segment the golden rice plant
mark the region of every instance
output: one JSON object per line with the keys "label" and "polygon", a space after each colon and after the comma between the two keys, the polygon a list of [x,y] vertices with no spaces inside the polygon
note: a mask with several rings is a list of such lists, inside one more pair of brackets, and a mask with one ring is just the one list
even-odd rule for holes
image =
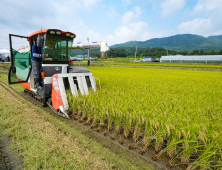
{"label": "golden rice plant", "polygon": [[[188,165],[188,169],[199,168],[221,168],[221,162],[222,152],[221,154],[222,142],[219,138],[222,133],[222,115],[222,92],[221,88],[222,80],[222,76],[221,72],[196,71],[182,70],[171,70],[136,68],[106,67],[92,67],[90,69],[96,77],[100,77],[102,89],[95,93],[93,92],[86,96],[74,97],[68,93],[67,97],[71,108],[85,119],[87,123],[93,123],[93,127],[99,125],[114,133],[122,134],[125,139],[131,135],[134,142],[138,142],[141,138],[143,144],[142,153],[146,152],[151,143],[155,140],[154,149],[158,152],[157,157],[166,152],[167,156],[170,160],[168,165],[172,167],[176,159],[180,159],[182,164]],[[168,145],[163,147],[164,140]]]}

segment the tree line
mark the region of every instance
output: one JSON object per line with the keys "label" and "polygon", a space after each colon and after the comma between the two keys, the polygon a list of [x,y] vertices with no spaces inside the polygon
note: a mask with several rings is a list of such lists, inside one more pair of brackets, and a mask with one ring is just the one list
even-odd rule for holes
{"label": "tree line", "polygon": [[[151,56],[153,57],[160,58],[161,56],[172,55],[210,55],[222,55],[222,49],[218,51],[210,50],[212,51],[204,51],[203,49],[199,50],[194,50],[190,52],[186,51],[179,51],[171,50],[167,50],[161,47],[156,47],[152,48],[138,48],[137,51],[137,57],[147,57]],[[132,48],[129,47],[125,48],[112,48],[108,51],[107,55],[109,58],[124,57],[135,57],[135,48],[131,47]]]}
{"label": "tree line", "polygon": [[[190,52],[186,51],[179,51],[171,50],[167,50],[161,47],[155,47],[153,48],[137,48],[137,57],[141,58],[144,57],[151,57],[160,58],[161,56],[172,55],[213,55],[222,55],[222,49],[218,51],[210,50],[212,51],[204,51],[203,49],[199,50],[194,50]],[[123,48],[109,48],[111,49],[107,52],[107,56],[108,58],[127,57],[135,57],[135,53],[136,49],[135,47],[125,47]],[[90,49],[90,56],[100,58],[100,50],[98,49]],[[80,50],[82,51],[78,51],[78,53],[85,54],[89,51],[85,50]],[[71,51],[73,52],[75,51]]]}

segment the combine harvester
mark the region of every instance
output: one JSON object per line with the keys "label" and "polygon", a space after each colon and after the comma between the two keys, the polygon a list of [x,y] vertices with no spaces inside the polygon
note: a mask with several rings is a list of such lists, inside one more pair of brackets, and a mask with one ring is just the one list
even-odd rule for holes
{"label": "combine harvester", "polygon": [[[72,95],[76,96],[80,93],[82,95],[87,95],[89,91],[89,88],[92,88],[95,92],[97,88],[95,79],[91,71],[83,67],[77,66],[73,66],[73,63],[69,61],[69,55],[71,52],[73,41],[76,36],[75,34],[56,29],[45,29],[34,32],[28,36],[29,37],[9,34],[10,47],[11,59],[11,65],[8,76],[8,84],[20,84],[25,88],[24,93],[30,96],[43,105],[48,105],[53,111],[59,115],[64,117],[69,118],[67,112],[69,108],[68,101],[66,95],[66,90],[71,88]],[[41,76],[40,81],[43,88],[42,90],[34,87],[34,79],[31,62],[32,56],[32,47],[35,41],[37,41],[37,46],[41,48],[42,61],[41,70],[40,68]],[[14,39],[24,40],[28,43],[28,47],[18,48],[14,48],[18,42]],[[12,43],[12,39],[15,43]]]}

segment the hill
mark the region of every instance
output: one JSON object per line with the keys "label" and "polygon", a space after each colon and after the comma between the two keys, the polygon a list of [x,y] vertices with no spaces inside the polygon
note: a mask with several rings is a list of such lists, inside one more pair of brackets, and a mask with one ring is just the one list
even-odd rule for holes
{"label": "hill", "polygon": [[120,44],[116,44],[112,46],[109,47],[111,48],[115,48],[130,47],[134,47],[137,45],[138,47],[145,48],[161,47],[168,50],[183,51],[188,51],[190,52],[194,50],[199,50],[203,49],[205,51],[209,51],[214,50],[216,51],[222,49],[222,35],[205,37],[199,35],[187,34],[180,34],[172,36],[161,38],[156,38],[144,41],[131,41],[124,43]]}

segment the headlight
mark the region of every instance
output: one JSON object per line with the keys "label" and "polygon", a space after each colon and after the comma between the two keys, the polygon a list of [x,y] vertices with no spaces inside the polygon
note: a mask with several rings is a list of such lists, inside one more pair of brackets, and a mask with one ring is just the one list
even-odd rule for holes
{"label": "headlight", "polygon": [[59,31],[57,31],[56,34],[60,35],[62,33]]}
{"label": "headlight", "polygon": [[58,91],[59,91],[58,82],[57,84],[57,80],[54,76],[53,81],[53,85],[55,90]]}
{"label": "headlight", "polygon": [[70,33],[66,33],[66,36],[70,36]]}
{"label": "headlight", "polygon": [[69,37],[74,38],[75,38],[75,35],[72,35]]}
{"label": "headlight", "polygon": [[55,34],[55,31],[50,31],[50,34]]}

